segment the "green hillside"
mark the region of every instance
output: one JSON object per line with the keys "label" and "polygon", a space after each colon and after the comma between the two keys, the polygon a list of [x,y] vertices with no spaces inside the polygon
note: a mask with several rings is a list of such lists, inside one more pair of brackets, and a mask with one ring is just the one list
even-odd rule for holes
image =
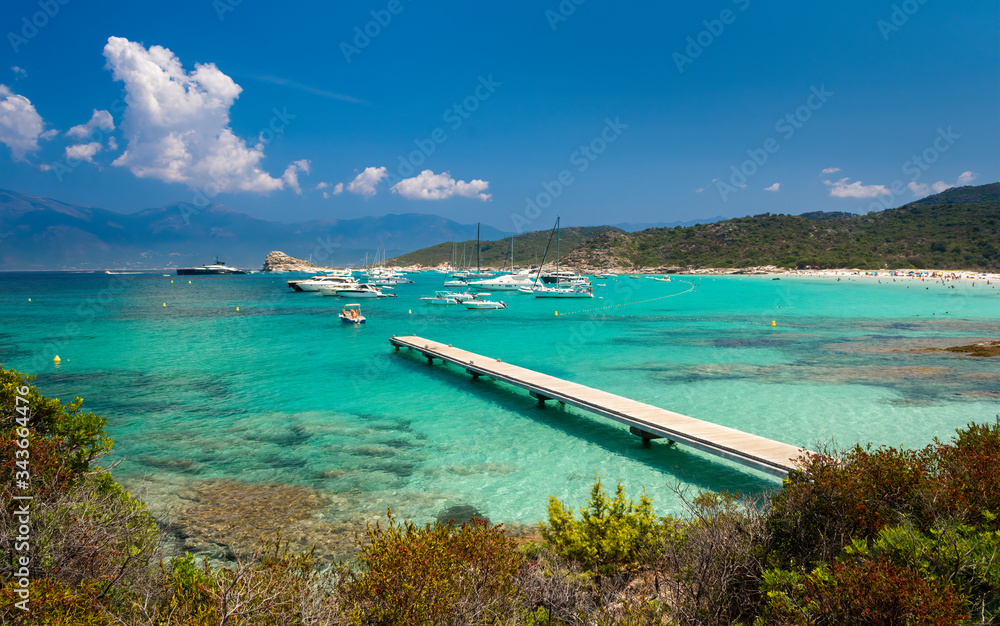
{"label": "green hillside", "polygon": [[592,237],[567,257],[567,262],[596,267],[743,267],[773,265],[784,267],[912,268],[971,269],[994,270],[1000,268],[1000,182],[987,185],[954,188],[895,209],[860,215],[816,212],[803,215],[777,215],[769,213],[683,228],[658,228],[633,233],[609,232]]}
{"label": "green hillside", "polygon": [[[448,242],[429,247],[387,260],[386,264],[405,266],[414,265],[435,266],[451,261],[455,267],[462,266],[463,248],[465,252],[465,266],[476,267],[476,240]],[[540,262],[550,237],[551,230],[543,230],[516,235],[514,239],[514,261],[516,266],[524,266]],[[621,229],[610,226],[598,227],[565,227],[560,229],[559,245],[561,257],[567,255],[578,248],[584,241],[604,233],[625,233]],[[510,238],[502,240],[480,242],[480,266],[485,267],[501,267],[510,255]],[[555,242],[553,238],[547,262],[553,261],[555,253]]]}

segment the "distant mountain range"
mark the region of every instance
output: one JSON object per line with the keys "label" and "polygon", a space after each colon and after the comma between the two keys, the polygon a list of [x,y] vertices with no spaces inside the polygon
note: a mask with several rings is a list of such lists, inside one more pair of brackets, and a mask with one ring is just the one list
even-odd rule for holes
{"label": "distant mountain range", "polygon": [[[200,265],[214,261],[216,256],[237,267],[257,269],[269,251],[280,250],[320,265],[361,264],[366,254],[372,259],[379,246],[390,257],[445,241],[476,239],[476,224],[461,224],[438,216],[412,213],[329,221],[316,220],[289,224],[256,219],[219,203],[213,204],[194,214],[182,204],[125,214],[93,207],[77,206],[7,190],[0,190],[0,270],[140,268],[167,268]],[[483,224],[481,238],[501,239],[506,233]]]}

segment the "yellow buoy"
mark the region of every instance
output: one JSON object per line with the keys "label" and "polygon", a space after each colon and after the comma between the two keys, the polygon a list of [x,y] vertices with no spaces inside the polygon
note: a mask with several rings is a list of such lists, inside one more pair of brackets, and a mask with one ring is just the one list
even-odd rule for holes
{"label": "yellow buoy", "polygon": [[558,316],[558,311],[555,311],[555,316]]}
{"label": "yellow buoy", "polygon": [[236,308],[237,313],[239,310],[240,310],[238,305]]}
{"label": "yellow buoy", "polygon": [[412,310],[408,310],[408,314],[412,314]]}
{"label": "yellow buoy", "polygon": [[192,284],[190,280],[189,279],[188,284]]}
{"label": "yellow buoy", "polygon": [[173,284],[174,282],[174,280],[169,281]]}
{"label": "yellow buoy", "polygon": [[163,307],[166,307],[166,303],[163,303]]}
{"label": "yellow buoy", "polygon": [[57,354],[54,358],[54,362],[57,363],[61,362],[61,360],[59,356]]}
{"label": "yellow buoy", "polygon": [[28,298],[28,301],[31,302],[31,298]]}
{"label": "yellow buoy", "polygon": [[772,327],[775,327],[776,325],[776,321],[772,320]]}

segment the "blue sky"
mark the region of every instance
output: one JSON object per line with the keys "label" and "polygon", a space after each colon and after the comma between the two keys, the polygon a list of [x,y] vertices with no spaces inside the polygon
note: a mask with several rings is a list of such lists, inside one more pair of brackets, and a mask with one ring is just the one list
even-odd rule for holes
{"label": "blue sky", "polygon": [[585,0],[487,3],[404,0],[341,3],[214,0],[127,3],[73,0],[7,0],[0,23],[0,188],[127,212],[179,202],[220,202],[260,218],[276,220],[333,219],[407,212],[433,213],[467,223],[481,221],[509,231],[545,229],[560,214],[565,225],[667,221],[818,210],[859,212],[899,205],[952,185],[1000,180],[1000,4],[992,0],[955,3],[931,0],[819,3],[718,0],[701,3],[614,3]]}

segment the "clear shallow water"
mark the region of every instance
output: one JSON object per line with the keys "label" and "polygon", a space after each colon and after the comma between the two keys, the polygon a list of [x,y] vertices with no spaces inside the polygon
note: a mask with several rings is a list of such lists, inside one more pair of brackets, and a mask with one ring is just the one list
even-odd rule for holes
{"label": "clear shallow water", "polygon": [[36,375],[41,392],[65,400],[82,395],[86,407],[106,417],[124,460],[114,473],[168,516],[180,490],[212,478],[230,478],[247,483],[278,482],[309,486],[338,496],[325,519],[358,522],[392,511],[424,523],[452,506],[470,505],[497,522],[534,523],[543,518],[549,495],[582,505],[596,473],[612,484],[622,480],[631,495],[645,487],[660,515],[680,510],[672,487],[758,492],[778,485],[774,479],[683,447],[669,448],[657,441],[647,450],[625,427],[558,404],[541,409],[525,392],[486,380],[475,381],[456,367],[428,364],[417,354],[395,353],[387,341],[391,335],[416,334],[686,414],[797,445],[813,447],[821,443],[922,446],[972,421],[992,421],[1000,410],[1000,371],[995,361],[911,350],[1000,336],[1000,290],[996,286],[859,278],[678,277],[671,284],[639,279],[598,279],[595,300],[559,301],[496,293],[511,306],[502,311],[426,306],[417,299],[440,288],[441,274],[412,275],[417,284],[397,287],[398,298],[362,301],[365,327],[344,327],[336,316],[344,300],[288,291],[282,276],[183,277],[0,273],[0,364]]}

